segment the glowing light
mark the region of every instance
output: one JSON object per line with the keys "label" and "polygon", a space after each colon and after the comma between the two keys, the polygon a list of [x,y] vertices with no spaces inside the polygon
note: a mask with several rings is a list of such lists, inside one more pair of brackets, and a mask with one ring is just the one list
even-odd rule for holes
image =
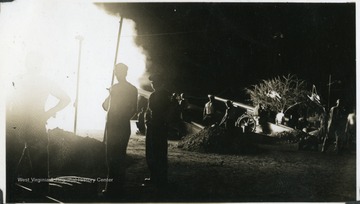
{"label": "glowing light", "polygon": [[[44,58],[43,66],[44,74],[56,82],[68,93],[72,100],[72,105],[75,100],[79,43],[75,37],[79,35],[83,36],[80,76],[77,130],[103,129],[105,124],[105,113],[102,109],[101,104],[109,92],[105,89],[110,87],[120,17],[112,16],[88,1],[40,0],[18,0],[11,3],[2,4],[0,16],[0,49],[1,53],[0,58],[1,75],[5,78],[6,85],[11,85],[11,79],[25,71],[25,56],[30,51],[35,51],[41,54]],[[124,18],[117,62],[123,62],[129,66],[128,80],[139,88],[139,78],[144,74],[146,57],[143,53],[142,49],[137,46],[134,41],[136,34],[134,22]],[[74,115],[74,106],[70,105],[58,113],[57,117],[48,121],[48,129],[58,127],[69,131],[73,131]],[[56,103],[55,99],[49,99],[48,107]]]}

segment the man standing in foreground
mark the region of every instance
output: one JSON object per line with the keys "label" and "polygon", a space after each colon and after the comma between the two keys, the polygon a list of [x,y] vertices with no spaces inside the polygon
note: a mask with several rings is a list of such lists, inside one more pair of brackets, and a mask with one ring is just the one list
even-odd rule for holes
{"label": "man standing in foreground", "polygon": [[[168,147],[167,139],[168,131],[168,118],[169,108],[171,107],[170,98],[170,93],[165,90],[163,80],[160,75],[153,75],[149,77],[150,82],[151,81],[154,92],[150,94],[148,105],[148,109],[146,115],[146,123],[147,127],[146,136],[146,159],[151,176],[150,179],[158,188],[162,189],[167,186],[168,180],[167,181],[168,165],[167,159]],[[149,181],[149,178],[145,179]]]}
{"label": "man standing in foreground", "polygon": [[124,63],[115,64],[114,73],[119,83],[114,84],[110,89],[110,93],[102,105],[104,109],[107,113],[106,132],[104,140],[106,147],[106,156],[108,167],[108,178],[113,180],[107,184],[104,193],[111,195],[117,195],[116,189],[121,187],[124,181],[126,168],[125,169],[126,151],[131,133],[130,124],[130,120],[137,111],[137,100],[138,92],[135,86],[129,83],[126,79],[128,68]]}
{"label": "man standing in foreground", "polygon": [[326,151],[330,144],[329,142],[335,140],[335,150],[337,153],[341,153],[343,148],[343,143],[345,135],[345,131],[346,119],[344,116],[344,111],[340,101],[340,99],[338,99],[335,106],[334,106],[330,109],[328,125],[328,133],[325,139],[324,139],[322,152]]}
{"label": "man standing in foreground", "polygon": [[[27,72],[23,75],[17,77],[12,83],[12,88],[9,92],[6,108],[6,146],[7,152],[6,156],[7,180],[7,202],[14,202],[15,197],[12,197],[14,192],[15,183],[17,180],[17,176],[21,175],[43,180],[48,179],[49,173],[49,139],[46,126],[48,119],[56,116],[56,113],[64,109],[71,101],[70,97],[54,82],[42,74],[43,67],[42,66],[43,59],[41,55],[31,51],[26,58],[26,62]],[[34,183],[33,191],[38,194],[48,194],[48,182]],[[57,104],[46,110],[46,104],[50,96],[54,97],[58,100]]]}

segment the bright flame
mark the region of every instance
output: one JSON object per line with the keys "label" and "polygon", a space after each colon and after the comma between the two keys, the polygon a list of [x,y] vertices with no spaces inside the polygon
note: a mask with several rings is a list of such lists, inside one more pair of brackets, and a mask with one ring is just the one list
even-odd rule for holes
{"label": "bright flame", "polygon": [[[105,113],[101,106],[108,93],[106,88],[110,88],[116,48],[120,17],[112,16],[91,3],[86,1],[42,0],[19,0],[1,5],[0,18],[0,47],[1,53],[0,58],[1,76],[5,77],[6,85],[10,85],[13,77],[25,72],[25,57],[28,52],[33,51],[40,53],[44,58],[43,66],[44,74],[59,84],[68,94],[72,100],[72,105],[75,100],[79,50],[79,41],[75,37],[79,35],[83,36],[81,60],[77,130],[103,130],[105,125]],[[143,54],[143,50],[136,45],[134,41],[136,34],[134,21],[124,19],[122,27],[121,37],[117,62],[124,62],[129,68],[127,80],[139,88],[139,79],[145,71],[146,56]],[[48,121],[48,129],[58,127],[69,131],[73,131],[74,121],[74,106],[70,105]],[[57,103],[53,98],[47,106]]]}

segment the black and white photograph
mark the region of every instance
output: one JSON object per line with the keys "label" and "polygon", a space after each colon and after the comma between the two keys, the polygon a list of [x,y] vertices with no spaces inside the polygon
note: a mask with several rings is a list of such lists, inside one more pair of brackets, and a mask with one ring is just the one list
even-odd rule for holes
{"label": "black and white photograph", "polygon": [[5,98],[1,111],[4,118],[3,144],[4,150],[4,177],[0,177],[4,203],[162,203],[183,202],[187,203],[310,202],[352,202],[358,199],[356,117],[357,94],[356,49],[356,1],[325,2],[317,1],[288,2],[270,1],[188,1],[184,2],[52,0],[0,0],[0,64],[1,98]]}

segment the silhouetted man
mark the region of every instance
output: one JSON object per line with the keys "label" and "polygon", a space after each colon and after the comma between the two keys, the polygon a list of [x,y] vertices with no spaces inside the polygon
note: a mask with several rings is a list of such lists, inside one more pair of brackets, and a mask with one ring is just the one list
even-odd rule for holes
{"label": "silhouetted man", "polygon": [[267,109],[266,108],[264,105],[260,105],[260,109],[257,111],[259,111],[258,115],[259,113],[259,124],[261,128],[263,133],[265,134],[269,134],[271,132],[270,127],[268,121],[269,118]]}
{"label": "silhouetted man", "polygon": [[189,103],[187,99],[185,99],[184,94],[185,93],[181,93],[180,96],[179,101],[180,111],[180,115],[181,113],[180,118],[184,121],[188,121],[186,122],[190,121],[189,119],[189,115],[188,111],[189,113],[188,107],[189,109]]}
{"label": "silhouetted man", "polygon": [[345,127],[346,140],[346,144],[348,148],[350,144],[351,146],[355,144],[356,144],[356,112],[355,107],[352,112],[348,114],[347,118],[346,129]]}
{"label": "silhouetted man", "polygon": [[168,129],[169,110],[171,107],[170,97],[171,97],[169,92],[165,90],[164,85],[163,78],[159,75],[153,75],[149,77],[152,84],[154,91],[149,97],[148,108],[146,115],[146,123],[147,127],[146,136],[146,159],[150,173],[150,179],[157,187],[162,188],[166,186],[168,181],[168,175],[167,177],[168,169],[167,155],[168,151],[168,145],[167,141]]}
{"label": "silhouetted man", "polygon": [[214,124],[216,122],[215,115],[215,103],[214,101],[215,99],[213,95],[208,95],[208,98],[209,100],[205,105],[203,112],[203,120],[206,126],[210,126]]}
{"label": "silhouetted man", "polygon": [[259,102],[254,108],[254,112],[253,117],[256,123],[256,125],[259,125],[259,114],[260,110],[261,106],[260,108],[261,104]]}
{"label": "silhouetted man", "polygon": [[345,129],[346,119],[344,116],[344,111],[341,105],[340,99],[336,100],[336,105],[331,108],[329,113],[328,128],[328,133],[325,139],[324,140],[322,152],[325,152],[330,144],[329,143],[330,141],[334,141],[335,139],[335,151],[339,154],[342,150],[342,143],[344,139],[345,135]]}
{"label": "silhouetted man", "polygon": [[144,122],[145,118],[145,112],[144,107],[142,107],[140,112],[138,113],[137,118],[138,116],[138,121],[136,123],[137,128],[138,128],[137,134],[139,134],[144,135],[145,133],[145,120]]}
{"label": "silhouetted man", "polygon": [[110,195],[117,195],[116,189],[122,187],[125,177],[125,169],[126,151],[131,133],[130,124],[130,119],[133,117],[137,110],[137,102],[138,92],[135,86],[129,83],[126,79],[128,68],[125,64],[120,63],[115,65],[114,73],[119,83],[114,84],[110,89],[110,93],[102,105],[107,112],[106,132],[104,140],[106,145],[106,154],[109,170],[108,175],[109,179],[113,179],[113,182],[108,182],[104,192]]}
{"label": "silhouetted man", "polygon": [[235,123],[237,118],[237,110],[235,106],[234,108],[233,102],[228,100],[225,104],[226,104],[226,110],[225,115],[224,115],[222,120],[219,125],[220,127],[223,124],[225,124],[225,128],[230,131],[233,131],[235,127]]}
{"label": "silhouetted man", "polygon": [[[51,117],[55,117],[56,113],[66,107],[70,102],[70,98],[56,83],[41,75],[41,69],[42,59],[37,53],[29,53],[26,59],[27,73],[20,76],[12,82],[12,88],[7,99],[7,142],[7,168],[9,192],[18,175],[24,176],[28,176],[39,179],[48,179],[48,146],[49,142],[46,127],[47,120]],[[49,109],[45,110],[46,101],[50,95],[53,96],[59,100],[57,104]],[[47,194],[47,182],[41,182],[32,190]],[[28,167],[23,161],[29,161]]]}

